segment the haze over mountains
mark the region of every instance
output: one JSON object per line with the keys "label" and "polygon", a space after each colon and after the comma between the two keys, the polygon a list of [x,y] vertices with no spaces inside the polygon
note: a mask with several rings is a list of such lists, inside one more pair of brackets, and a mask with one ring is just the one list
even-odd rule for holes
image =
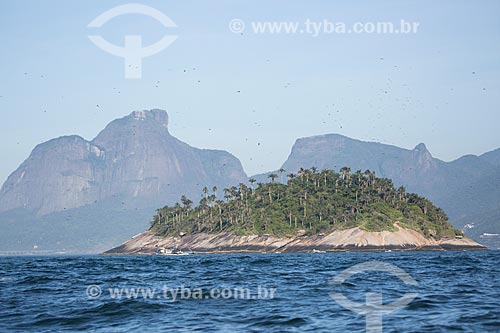
{"label": "haze over mountains", "polygon": [[92,142],[77,136],[69,136],[57,138],[37,146],[31,154],[7,180],[0,191],[0,222],[4,231],[1,241],[1,245],[10,244],[7,248],[25,249],[27,243],[40,249],[54,249],[55,243],[60,242],[56,249],[87,250],[89,242],[101,249],[94,239],[99,238],[108,245],[118,239],[125,240],[134,234],[145,229],[155,209],[178,200],[182,193],[194,199],[198,198],[204,186],[221,188],[247,181],[247,177],[238,159],[225,151],[196,149],[168,134],[168,114],[163,110],[133,111],[129,116],[112,121]]}
{"label": "haze over mountains", "polygon": [[[88,141],[78,136],[67,136],[51,140],[36,147],[28,158],[9,177],[0,190],[0,250],[52,250],[90,252],[102,251],[119,244],[147,228],[155,209],[179,200],[180,194],[185,194],[197,204],[203,187],[222,189],[241,182],[246,183],[248,179],[238,159],[226,151],[196,149],[168,134],[168,114],[163,110],[133,111],[129,116],[112,121],[94,140]],[[479,156],[467,155],[451,162],[444,162],[433,157],[423,143],[410,150],[394,146],[351,139],[340,135],[332,134],[298,139],[283,167],[289,173],[304,167],[328,168],[337,170],[346,165],[354,171],[358,169],[375,171],[377,176],[391,178],[396,185],[403,185],[410,191],[426,196],[447,212],[455,226],[461,228],[468,223],[474,223],[475,227],[466,231],[481,242],[480,233],[500,233],[500,149]],[[254,176],[259,181],[269,181],[266,174]]]}

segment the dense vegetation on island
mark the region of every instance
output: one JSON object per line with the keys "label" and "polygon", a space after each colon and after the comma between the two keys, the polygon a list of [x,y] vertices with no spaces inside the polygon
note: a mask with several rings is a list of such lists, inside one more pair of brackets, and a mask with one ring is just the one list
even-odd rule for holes
{"label": "dense vegetation on island", "polygon": [[[193,208],[193,202],[185,196],[181,196],[181,202],[158,209],[150,229],[162,236],[204,232],[211,233],[229,231],[239,234],[259,234],[292,235],[303,229],[307,234],[316,234],[356,227],[369,231],[395,230],[394,222],[398,222],[401,226],[417,230],[426,236],[435,238],[454,237],[462,234],[448,223],[448,218],[443,210],[435,206],[428,200],[415,194],[407,193],[404,187],[396,189],[391,180],[377,177],[370,171],[351,173],[350,168],[344,167],[338,173],[331,170],[301,169],[295,174],[291,173],[287,175],[288,181],[284,184],[285,170],[281,169],[278,174],[269,174],[271,182],[255,184],[255,179],[249,179],[249,186],[244,184],[226,189],[222,193],[215,187],[210,190],[205,187],[199,205]],[[276,183],[277,178],[282,181]]]}

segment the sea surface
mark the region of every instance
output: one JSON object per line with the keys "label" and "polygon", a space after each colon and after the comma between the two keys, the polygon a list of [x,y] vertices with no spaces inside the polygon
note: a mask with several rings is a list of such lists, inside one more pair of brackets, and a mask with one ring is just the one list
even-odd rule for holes
{"label": "sea surface", "polygon": [[[500,332],[500,251],[481,251],[474,252],[336,253],[195,255],[179,257],[145,256],[25,256],[0,257],[0,332],[60,332],[69,331],[116,332],[365,332],[367,317],[360,309],[366,309],[367,293],[380,293],[384,304],[367,307],[371,320],[378,315],[382,317],[382,327],[370,323],[370,329],[386,332]],[[410,303],[389,313],[369,312],[387,308],[386,304],[399,300],[408,293],[418,294]],[[343,295],[359,306],[352,311],[344,307],[331,297],[331,292]],[[337,284],[330,282],[345,270],[350,273]],[[407,277],[415,280],[411,284]],[[387,267],[395,268],[388,272]]]}

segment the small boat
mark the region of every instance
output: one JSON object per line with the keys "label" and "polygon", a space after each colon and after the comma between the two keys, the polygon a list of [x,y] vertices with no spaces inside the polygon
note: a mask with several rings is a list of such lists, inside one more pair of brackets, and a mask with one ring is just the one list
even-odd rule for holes
{"label": "small boat", "polygon": [[326,253],[326,251],[316,250],[318,249],[314,249],[313,248],[312,253]]}
{"label": "small boat", "polygon": [[189,252],[184,252],[181,250],[176,248],[172,249],[160,248],[155,253],[155,255],[166,256],[184,256],[192,254]]}

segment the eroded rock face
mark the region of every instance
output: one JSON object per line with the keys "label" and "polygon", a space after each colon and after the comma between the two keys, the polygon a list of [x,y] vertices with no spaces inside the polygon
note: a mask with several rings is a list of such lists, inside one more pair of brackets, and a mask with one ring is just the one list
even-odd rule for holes
{"label": "eroded rock face", "polygon": [[0,211],[5,211],[17,208],[23,208],[36,211],[40,214],[45,214],[50,212],[89,204],[99,197],[99,188],[95,185],[102,177],[103,170],[102,166],[105,159],[105,154],[103,150],[78,136],[68,136],[52,140],[37,146],[26,161],[7,179],[0,192]]}
{"label": "eroded rock face", "polygon": [[168,131],[168,114],[161,110],[133,111],[129,116],[113,121],[91,142],[77,136],[61,137],[39,145],[33,151],[29,157],[8,179],[0,191],[0,212],[21,208],[30,210],[40,215],[79,207],[106,199],[116,197],[123,203],[132,198],[136,205],[141,203],[160,206],[178,199],[181,194],[186,194],[196,201],[202,188],[216,186],[221,188],[245,182],[247,177],[238,159],[225,151],[196,149],[170,135]]}

